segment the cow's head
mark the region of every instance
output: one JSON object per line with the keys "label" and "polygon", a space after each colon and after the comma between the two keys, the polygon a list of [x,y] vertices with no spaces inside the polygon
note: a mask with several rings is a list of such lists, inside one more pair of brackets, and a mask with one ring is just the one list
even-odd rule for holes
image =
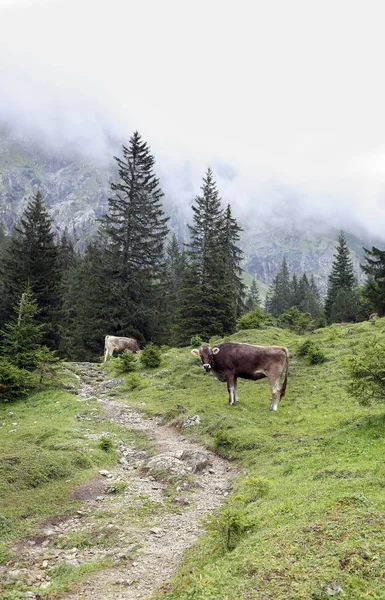
{"label": "cow's head", "polygon": [[194,349],[190,352],[196,356],[199,356],[202,362],[203,367],[206,372],[210,371],[213,365],[213,357],[221,350],[217,347],[212,348],[207,344],[203,344],[200,349]]}

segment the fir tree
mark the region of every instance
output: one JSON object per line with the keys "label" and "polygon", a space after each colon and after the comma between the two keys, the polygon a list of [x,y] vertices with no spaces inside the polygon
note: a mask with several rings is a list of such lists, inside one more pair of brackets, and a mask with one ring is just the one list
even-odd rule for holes
{"label": "fir tree", "polygon": [[20,300],[13,308],[15,315],[5,325],[1,334],[2,338],[1,345],[1,354],[12,364],[18,368],[33,371],[39,362],[38,353],[41,347],[44,326],[37,321],[38,313],[37,301],[34,298],[30,286],[28,286],[21,296]]}
{"label": "fir tree", "polygon": [[213,335],[221,335],[226,332],[235,331],[237,293],[239,289],[237,281],[239,251],[235,245],[239,229],[231,215],[231,210],[227,210],[227,218],[221,206],[221,202],[212,171],[208,169],[201,188],[203,194],[196,196],[193,207],[193,224],[189,225],[190,237],[186,252],[188,262],[178,299],[177,317],[174,329],[174,341],[178,344],[188,343],[192,335],[196,334],[207,340]]}
{"label": "fir tree", "polygon": [[381,316],[385,315],[385,250],[381,250],[373,245],[371,250],[364,248],[366,254],[365,258],[366,264],[360,266],[368,277],[364,290],[365,295],[374,311],[375,311]]}
{"label": "fir tree", "polygon": [[[334,317],[332,316],[333,310],[333,303],[337,300],[337,296],[341,297],[341,293],[344,298],[344,302],[339,301],[341,308],[344,304],[350,306],[354,302],[346,301],[347,295],[354,296],[353,288],[355,284],[355,280],[352,261],[350,256],[350,252],[343,231],[341,231],[338,240],[338,245],[334,257],[335,259],[333,263],[331,272],[328,279],[328,284],[327,295],[325,303],[325,314],[329,322],[333,322],[333,319],[336,319],[336,311],[334,311]],[[343,310],[338,309],[338,320],[351,320],[350,309],[344,318]]]}
{"label": "fir tree", "polygon": [[261,301],[259,290],[257,286],[256,281],[254,278],[253,280],[250,287],[249,293],[247,296],[245,303],[245,308],[246,312],[251,312],[256,309],[260,307]]}
{"label": "fir tree", "polygon": [[[243,252],[237,245],[240,239],[240,233],[242,229],[238,224],[236,220],[232,215],[231,206],[228,204],[224,214],[223,237],[220,248],[222,254],[226,273],[225,274],[229,280],[231,288],[231,292],[234,297],[235,309],[235,317],[237,318],[245,311],[245,285],[242,278],[242,270],[240,266],[243,256]],[[228,327],[229,332],[234,331],[233,322]]]}
{"label": "fir tree", "polygon": [[51,346],[56,346],[57,338],[58,285],[59,281],[58,266],[58,251],[55,241],[55,235],[52,229],[52,222],[44,205],[41,193],[38,191],[26,208],[19,224],[15,227],[6,250],[1,266],[1,275],[5,291],[6,299],[4,306],[4,315],[6,319],[11,315],[13,305],[21,295],[23,289],[29,284],[36,300],[39,311],[37,317],[40,322],[45,324],[44,340]]}
{"label": "fir tree", "polygon": [[127,147],[123,146],[123,158],[116,158],[120,182],[110,184],[114,195],[108,199],[109,211],[101,219],[101,233],[105,251],[105,276],[111,283],[108,307],[110,314],[109,333],[124,335],[128,328],[136,327],[146,339],[155,339],[161,318],[159,312],[162,296],[160,284],[165,276],[165,266],[164,245],[168,231],[167,224],[168,219],[164,215],[161,202],[163,195],[159,183],[153,172],[155,162],[147,144],[143,142],[138,132],[134,132]]}
{"label": "fir tree", "polygon": [[290,309],[292,305],[292,291],[286,258],[284,257],[281,268],[274,279],[270,287],[266,300],[266,310],[276,317]]}

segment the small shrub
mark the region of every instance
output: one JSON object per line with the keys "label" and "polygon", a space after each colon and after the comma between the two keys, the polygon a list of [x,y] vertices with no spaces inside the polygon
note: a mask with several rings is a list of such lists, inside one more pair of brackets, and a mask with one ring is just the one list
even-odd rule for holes
{"label": "small shrub", "polygon": [[265,497],[269,493],[271,486],[271,482],[264,477],[260,477],[250,476],[245,480],[244,485],[244,496],[247,502],[254,502],[260,498]]}
{"label": "small shrub", "polygon": [[136,373],[130,373],[126,378],[126,384],[129,390],[131,391],[135,389],[141,389],[145,384],[142,378]]}
{"label": "small shrub", "polygon": [[326,357],[323,351],[318,347],[315,346],[308,350],[307,357],[311,365],[318,364],[322,364],[326,361]]}
{"label": "small shrub", "polygon": [[214,516],[209,516],[204,522],[205,529],[217,538],[225,551],[230,551],[236,548],[236,547],[249,528],[249,522],[243,510],[236,507],[227,506],[222,508],[218,514]]}
{"label": "small shrub", "polygon": [[12,364],[6,359],[0,359],[0,403],[9,401],[27,392],[33,385],[33,379],[31,374],[27,371]]}
{"label": "small shrub", "polygon": [[315,343],[308,339],[302,344],[301,344],[297,350],[297,354],[308,359],[309,363],[313,365],[316,364],[321,364],[326,361],[326,357],[324,353]]}
{"label": "small shrub", "polygon": [[215,447],[217,450],[222,449],[229,449],[233,447],[234,445],[234,440],[230,433],[225,430],[219,429],[215,432],[214,437],[214,443]]}
{"label": "small shrub", "polygon": [[190,340],[190,346],[193,348],[199,348],[202,344],[202,340],[200,336],[198,335],[193,335]]}
{"label": "small shrub", "polygon": [[237,331],[250,329],[254,329],[269,325],[273,323],[273,317],[269,314],[263,312],[259,307],[254,310],[242,316],[237,320],[236,327]]}
{"label": "small shrub", "polygon": [[310,330],[314,329],[314,324],[311,315],[308,311],[304,313],[299,311],[296,307],[291,307],[287,312],[280,315],[278,319],[278,326],[284,328],[288,329],[297,333],[300,334]]}
{"label": "small shrub", "polygon": [[113,442],[111,438],[109,437],[104,436],[100,438],[98,445],[99,448],[104,451],[107,452],[113,449]]}
{"label": "small shrub", "polygon": [[385,401],[385,344],[375,339],[369,344],[364,353],[350,358],[348,362],[348,372],[350,380],[347,387],[349,392],[352,396],[356,397],[361,405],[370,405],[372,401]]}
{"label": "small shrub", "polygon": [[135,371],[137,367],[137,359],[133,352],[125,351],[115,359],[113,364],[114,370],[118,373],[130,373]]}
{"label": "small shrub", "polygon": [[160,366],[161,362],[161,353],[160,349],[156,346],[150,342],[143,350],[140,355],[140,361],[144,367],[149,368],[156,368]]}

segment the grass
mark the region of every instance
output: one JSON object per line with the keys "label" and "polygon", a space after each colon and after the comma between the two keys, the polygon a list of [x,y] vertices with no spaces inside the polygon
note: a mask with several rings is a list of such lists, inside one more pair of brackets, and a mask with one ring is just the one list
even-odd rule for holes
{"label": "grass", "polygon": [[[346,326],[334,325],[308,336],[326,355],[325,364],[313,365],[296,353],[305,338],[277,328],[238,332],[231,339],[250,343],[286,345],[292,353],[287,393],[275,415],[269,411],[270,391],[267,381],[253,382],[238,380],[239,406],[227,406],[226,386],[202,371],[199,361],[190,354],[190,349],[171,349],[164,353],[160,369],[138,372],[147,385],[130,391],[130,403],[151,415],[158,414],[180,426],[188,416],[199,414],[201,425],[183,430],[183,434],[202,441],[222,455],[237,460],[243,474],[236,479],[234,492],[222,510],[205,525],[207,532],[187,557],[184,564],[172,581],[153,597],[169,600],[211,599],[322,600],[343,589],[343,596],[353,600],[385,598],[385,578],[382,567],[385,561],[385,540],[383,532],[385,524],[384,405],[361,407],[347,392],[346,360],[352,354],[364,351],[365,345],[374,334],[381,338],[385,331],[385,320],[368,322]],[[250,481],[266,481],[264,494],[250,494]]]}
{"label": "grass", "polygon": [[[115,399],[180,426],[190,416],[199,414],[201,425],[183,429],[183,435],[200,441],[239,465],[239,474],[234,483],[234,492],[219,511],[204,521],[205,534],[188,554],[177,575],[152,598],[168,600],[325,600],[333,594],[352,600],[385,598],[385,538],[383,534],[385,525],[384,406],[380,404],[362,408],[347,392],[347,357],[364,351],[365,346],[374,335],[381,339],[385,332],[385,319],[346,326],[334,325],[307,336],[325,353],[326,363],[314,365],[296,353],[306,338],[275,328],[237,332],[231,339],[250,343],[287,345],[291,355],[287,393],[274,414],[269,411],[270,390],[266,379],[258,382],[238,380],[239,405],[228,407],[226,385],[202,371],[199,361],[191,355],[189,348],[166,350],[159,369],[137,369],[139,385],[133,386],[129,375],[125,376],[127,383],[114,389]],[[8,561],[11,541],[34,530],[38,522],[49,515],[68,513],[77,507],[70,497],[71,488],[116,460],[115,449],[87,437],[87,430],[99,432],[114,441],[134,434],[104,420],[95,402],[78,404],[74,396],[60,390],[34,394],[28,400],[0,407],[0,451],[3,467],[0,471],[0,524],[3,534],[0,557]],[[166,508],[136,496],[119,517],[123,519],[148,520]],[[114,513],[100,510],[100,527],[63,543],[85,547],[100,535],[100,544],[108,546],[110,540],[103,537],[104,524]],[[82,570],[56,574],[52,585],[63,591],[72,585],[71,578],[82,577]],[[140,436],[135,439],[135,446],[146,445],[146,440]],[[113,361],[103,369],[113,369]]]}
{"label": "grass", "polygon": [[[61,387],[52,387],[43,388],[20,401],[0,405],[0,564],[6,564],[13,556],[13,546],[18,539],[35,534],[48,518],[57,515],[72,515],[80,506],[81,502],[70,497],[74,487],[85,482],[96,475],[100,469],[107,469],[116,463],[118,455],[116,447],[120,441],[127,445],[133,443],[139,449],[149,448],[148,438],[106,420],[99,404],[90,400],[79,402],[74,394],[69,393]],[[106,517],[96,530],[79,536],[79,540],[64,539],[63,546],[74,547],[75,541],[82,547],[92,543],[107,547],[113,544],[113,532],[104,530]],[[101,568],[104,563],[97,565],[84,565],[71,571],[53,573],[50,592],[68,589],[74,579],[80,578],[91,569]],[[0,582],[0,596],[6,598],[25,597],[20,589],[3,589]],[[116,482],[115,496],[124,493],[124,482]],[[74,379],[66,375],[71,383]]]}

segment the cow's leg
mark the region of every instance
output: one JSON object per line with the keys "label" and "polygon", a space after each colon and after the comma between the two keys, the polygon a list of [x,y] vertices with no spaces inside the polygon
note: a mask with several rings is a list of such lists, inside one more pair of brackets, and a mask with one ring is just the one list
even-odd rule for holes
{"label": "cow's leg", "polygon": [[237,377],[234,377],[234,402],[238,402],[239,400],[237,394]]}
{"label": "cow's leg", "polygon": [[108,347],[105,348],[104,357],[104,362],[108,361],[107,360],[108,354]]}
{"label": "cow's leg", "polygon": [[277,377],[269,377],[269,381],[272,393],[272,399],[270,407],[270,410],[275,411],[277,411],[278,405],[279,396],[280,388],[280,378],[279,376]]}
{"label": "cow's leg", "polygon": [[229,404],[232,405],[234,404],[235,398],[235,387],[234,378],[233,376],[229,376],[227,379],[227,387],[229,395]]}

